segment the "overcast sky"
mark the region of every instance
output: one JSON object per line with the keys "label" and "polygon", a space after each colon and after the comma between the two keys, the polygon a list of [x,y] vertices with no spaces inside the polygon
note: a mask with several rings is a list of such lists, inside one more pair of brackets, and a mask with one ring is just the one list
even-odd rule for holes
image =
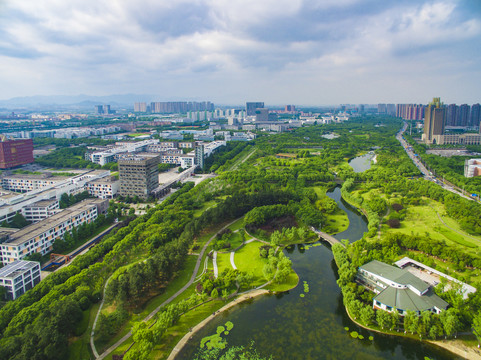
{"label": "overcast sky", "polygon": [[316,0],[42,0],[0,0],[0,100],[17,96],[75,94],[103,95],[132,93],[157,95],[159,101],[183,98],[210,100],[219,104],[238,104],[248,101],[263,101],[269,104],[321,105],[345,103],[411,102],[426,103],[434,96],[440,96],[446,103],[481,103],[481,0]]}

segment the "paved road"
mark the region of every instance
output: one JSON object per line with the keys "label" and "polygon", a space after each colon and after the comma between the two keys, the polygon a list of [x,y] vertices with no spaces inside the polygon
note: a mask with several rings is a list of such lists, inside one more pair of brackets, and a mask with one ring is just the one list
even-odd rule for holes
{"label": "paved road", "polygon": [[396,138],[401,144],[406,152],[413,162],[422,173],[424,175],[424,179],[431,181],[442,187],[444,189],[458,195],[463,197],[469,200],[476,200],[465,195],[463,190],[459,188],[441,181],[434,176],[430,170],[422,163],[419,157],[413,151],[412,147],[404,140],[403,135],[409,125],[405,121],[402,129],[396,134]]}
{"label": "paved road", "polygon": [[[186,290],[189,286],[193,284],[200,266],[203,256],[207,248],[210,244],[215,238],[218,232],[223,230],[234,223],[237,219],[226,225],[210,238],[203,247],[197,260],[194,270],[190,279],[182,288],[151,312],[143,321],[148,321],[153,318],[155,314],[159,312],[161,308],[165,306],[171,302]],[[128,339],[132,336],[132,332],[130,331],[119,340],[100,355],[95,358],[97,359],[103,359],[111,353],[118,347]]]}

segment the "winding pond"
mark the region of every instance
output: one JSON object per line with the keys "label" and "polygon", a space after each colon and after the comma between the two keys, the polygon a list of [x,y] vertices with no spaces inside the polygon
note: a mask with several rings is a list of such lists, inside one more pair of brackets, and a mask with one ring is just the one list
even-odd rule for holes
{"label": "winding pond", "polygon": [[363,172],[371,168],[371,162],[375,154],[371,152],[354,158],[349,161],[349,165],[353,168],[354,172],[358,173]]}
{"label": "winding pond", "polygon": [[[296,289],[281,294],[262,296],[240,304],[217,316],[200,331],[193,336],[176,359],[194,359],[202,337],[214,334],[217,327],[231,321],[235,326],[225,338],[230,346],[250,345],[251,340],[261,356],[273,356],[275,360],[290,359],[308,360],[329,359],[426,359],[456,359],[460,358],[442,349],[426,344],[403,338],[377,334],[358,327],[349,318],[342,303],[342,295],[336,283],[337,276],[336,267],[330,247],[324,245],[306,248],[302,245],[293,246],[285,251],[292,261],[293,267],[301,279]],[[333,192],[328,193],[349,216],[350,224],[349,229],[335,236],[339,239],[359,240],[367,229],[366,220],[354,209],[343,201],[340,196],[340,189],[336,188]],[[365,338],[361,340],[350,336],[351,331],[356,331]],[[309,285],[309,293],[304,293],[303,281]],[[368,340],[371,335],[374,339]]]}

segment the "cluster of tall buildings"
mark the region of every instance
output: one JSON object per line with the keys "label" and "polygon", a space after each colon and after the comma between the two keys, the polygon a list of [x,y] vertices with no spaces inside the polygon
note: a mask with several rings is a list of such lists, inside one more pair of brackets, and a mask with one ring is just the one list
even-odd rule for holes
{"label": "cluster of tall buildings", "polygon": [[116,112],[113,110],[111,110],[111,106],[109,105],[97,105],[96,104],[95,109],[96,114],[101,115],[106,115],[113,114]]}
{"label": "cluster of tall buildings", "polygon": [[150,105],[145,102],[138,102],[134,103],[134,112],[143,113],[186,113],[190,111],[214,111],[214,104],[209,101],[204,101],[202,102],[151,102]]}
{"label": "cluster of tall buildings", "polygon": [[[474,104],[470,106],[467,104],[458,105],[454,104],[444,105],[443,103],[446,113],[445,126],[468,127],[475,127],[479,126],[481,119],[481,104]],[[421,104],[397,104],[396,109],[396,116],[400,117],[406,120],[417,120],[422,121],[425,117],[425,113],[428,106]],[[390,113],[386,111],[380,111],[386,109],[381,106],[387,104],[378,104],[378,113]]]}
{"label": "cluster of tall buildings", "polygon": [[[448,123],[448,108],[440,100],[440,98],[434,98],[432,102],[426,107],[424,117],[424,132],[422,136],[423,141],[427,144],[436,144],[441,145],[450,144],[477,145],[481,144],[481,134],[465,133],[461,134],[457,133],[446,133],[445,130]],[[477,117],[474,121],[478,122],[471,126],[479,126],[479,110]],[[478,104],[477,104],[470,108],[479,109]],[[476,116],[475,111],[473,116]]]}

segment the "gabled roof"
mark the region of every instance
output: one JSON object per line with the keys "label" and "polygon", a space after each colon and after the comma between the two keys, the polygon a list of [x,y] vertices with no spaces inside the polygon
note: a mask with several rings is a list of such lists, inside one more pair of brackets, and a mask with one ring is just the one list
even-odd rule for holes
{"label": "gabled roof", "polygon": [[429,290],[425,295],[421,296],[416,295],[415,293],[408,289],[399,289],[392,287],[387,287],[373,299],[393,308],[404,310],[420,311],[420,312],[431,309],[435,307],[439,309],[446,309],[449,304],[436,295],[433,290]]}
{"label": "gabled roof", "polygon": [[361,266],[360,269],[362,269],[382,277],[396,283],[404,285],[409,285],[413,287],[421,293],[425,291],[429,288],[429,285],[406,270],[403,270],[379,261],[375,260]]}

